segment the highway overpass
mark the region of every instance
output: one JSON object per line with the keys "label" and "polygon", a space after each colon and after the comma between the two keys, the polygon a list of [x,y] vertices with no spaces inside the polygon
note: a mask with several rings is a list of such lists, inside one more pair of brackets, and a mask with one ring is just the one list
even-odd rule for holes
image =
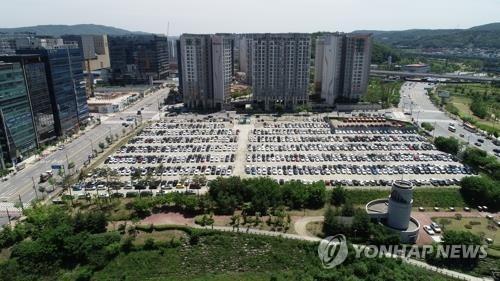
{"label": "highway overpass", "polygon": [[434,78],[441,78],[457,80],[465,81],[478,82],[500,82],[500,78],[482,77],[468,76],[456,75],[444,74],[422,73],[418,73],[398,71],[373,70],[370,70],[370,75],[377,75],[398,76],[408,78],[425,78],[429,77]]}

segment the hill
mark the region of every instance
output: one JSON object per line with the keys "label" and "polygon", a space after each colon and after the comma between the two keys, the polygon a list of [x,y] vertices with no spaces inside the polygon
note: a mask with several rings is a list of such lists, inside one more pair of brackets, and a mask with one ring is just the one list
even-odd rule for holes
{"label": "hill", "polygon": [[109,26],[90,24],[79,24],[77,25],[41,25],[25,27],[9,28],[0,28],[0,32],[6,33],[25,32],[33,32],[38,35],[59,36],[69,34],[77,35],[90,34],[97,34],[120,35],[125,35],[133,33],[144,33],[142,32],[134,32],[127,30],[113,27]]}
{"label": "hill", "polygon": [[400,31],[388,31],[366,30],[354,31],[357,32],[369,32],[373,34],[375,41],[394,47],[407,48],[452,48],[457,47],[461,48],[465,47],[478,48],[500,48],[500,23],[491,23],[484,25],[478,26],[467,29],[415,29]]}

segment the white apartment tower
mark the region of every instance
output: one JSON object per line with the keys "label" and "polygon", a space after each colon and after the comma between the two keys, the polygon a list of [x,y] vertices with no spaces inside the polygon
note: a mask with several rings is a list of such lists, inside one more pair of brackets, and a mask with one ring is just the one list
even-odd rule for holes
{"label": "white apartment tower", "polygon": [[232,44],[230,39],[222,35],[211,35],[183,34],[180,38],[180,47],[182,71],[182,88],[184,103],[185,107],[193,109],[222,109],[230,93],[230,85],[232,77]]}
{"label": "white apartment tower", "polygon": [[368,85],[371,60],[372,43],[371,34],[347,34],[345,42],[345,69],[343,91],[342,96],[348,100],[359,100],[366,93]]}
{"label": "white apartment tower", "polygon": [[280,104],[284,109],[294,108],[298,105],[307,103],[308,99],[309,66],[311,47],[311,43],[310,34],[288,33],[286,34],[250,34],[246,36],[248,47],[248,65],[253,93],[253,101],[268,110]]}
{"label": "white apartment tower", "polygon": [[331,33],[319,37],[316,42],[315,59],[315,86],[317,90],[321,89],[321,96],[325,101],[326,104],[333,106],[336,100],[351,101],[355,101],[360,100],[367,90],[371,57],[371,47],[372,49],[371,35],[363,34],[353,34]]}

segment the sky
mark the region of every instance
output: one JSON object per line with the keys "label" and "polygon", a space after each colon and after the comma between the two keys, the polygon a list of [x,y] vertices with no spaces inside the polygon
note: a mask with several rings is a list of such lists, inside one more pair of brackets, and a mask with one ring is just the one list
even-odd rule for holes
{"label": "sky", "polygon": [[418,28],[467,28],[483,24],[500,21],[500,0],[82,0],[1,0],[0,27],[15,27],[50,24],[74,24],[91,23],[112,26],[129,30],[166,34],[169,25],[169,35],[178,35],[184,33],[208,33],[287,32],[341,31],[348,32],[355,30],[400,30]]}

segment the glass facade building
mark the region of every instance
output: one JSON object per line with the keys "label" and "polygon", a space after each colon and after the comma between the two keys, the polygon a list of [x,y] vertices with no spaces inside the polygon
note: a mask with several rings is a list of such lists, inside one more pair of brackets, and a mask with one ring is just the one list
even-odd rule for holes
{"label": "glass facade building", "polygon": [[151,35],[129,35],[125,36],[109,36],[109,46],[110,62],[112,73],[112,83],[125,84],[146,83],[151,79],[164,79],[168,77],[169,73],[169,44],[167,36]]}
{"label": "glass facade building", "polygon": [[76,130],[80,124],[87,122],[89,114],[85,89],[85,83],[83,71],[83,58],[81,49],[77,48],[63,47],[58,48],[46,49],[17,50],[17,54],[36,54],[40,55],[45,63],[45,68],[54,115],[55,123],[55,128],[58,135],[64,135]]}
{"label": "glass facade building", "polygon": [[40,55],[32,54],[34,55],[17,55],[0,57],[0,61],[21,63],[20,64],[23,69],[31,104],[32,112],[34,118],[38,144],[42,144],[47,142],[56,138],[56,134],[54,124],[54,116],[47,79],[45,68],[45,63]]}
{"label": "glass facade building", "polygon": [[22,157],[36,148],[36,140],[35,131],[29,98],[23,73],[21,66],[17,63],[8,63],[0,62],[0,152],[2,156],[0,162],[0,167],[5,168],[5,163],[10,162],[14,162]]}

